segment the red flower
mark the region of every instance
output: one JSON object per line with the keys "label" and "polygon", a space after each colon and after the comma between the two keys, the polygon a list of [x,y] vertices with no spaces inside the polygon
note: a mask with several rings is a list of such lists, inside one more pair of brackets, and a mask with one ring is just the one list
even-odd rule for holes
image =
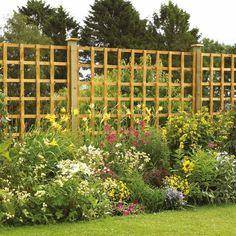
{"label": "red flower", "polygon": [[123,216],[128,216],[129,215],[129,211],[125,210],[123,213]]}
{"label": "red flower", "polygon": [[146,126],[145,120],[144,122],[143,120],[141,121],[140,122],[141,129],[144,129]]}
{"label": "red flower", "polygon": [[111,133],[109,134],[108,134],[106,138],[108,143],[110,144],[114,144],[112,143],[116,142],[117,136],[116,138],[116,133]]}

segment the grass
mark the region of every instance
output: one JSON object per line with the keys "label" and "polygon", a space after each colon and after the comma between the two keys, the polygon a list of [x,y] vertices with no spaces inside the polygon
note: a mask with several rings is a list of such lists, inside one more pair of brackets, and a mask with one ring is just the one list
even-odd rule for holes
{"label": "grass", "polygon": [[28,226],[20,227],[0,227],[0,235],[3,236],[80,236],[87,235],[95,236],[116,235],[114,236],[130,235],[141,236],[146,235],[150,236],[155,235],[161,236],[164,235],[173,236],[171,235],[180,236],[188,235],[207,236],[231,236],[236,235],[236,228],[235,224],[236,220],[236,205],[225,205],[221,206],[213,206],[201,207],[183,211],[167,211],[155,214],[151,214],[123,217],[111,217],[90,222],[70,223],[51,225]]}

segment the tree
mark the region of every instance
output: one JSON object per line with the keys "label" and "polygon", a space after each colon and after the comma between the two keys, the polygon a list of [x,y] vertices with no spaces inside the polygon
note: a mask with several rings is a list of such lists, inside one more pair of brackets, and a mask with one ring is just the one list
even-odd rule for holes
{"label": "tree", "polygon": [[80,44],[83,45],[97,46],[108,47],[131,48],[148,48],[147,42],[146,31],[147,20],[141,20],[138,12],[134,8],[131,3],[131,2],[123,0],[95,0],[94,4],[92,5],[88,15],[85,20],[85,25],[81,33],[81,37]]}
{"label": "tree", "polygon": [[41,30],[43,34],[52,39],[53,43],[57,45],[62,45],[66,44],[66,37],[78,37],[80,28],[79,23],[76,22],[73,17],[69,16],[69,14],[65,11],[63,7],[61,6],[55,8],[48,5],[42,0],[28,0],[27,5],[17,9],[19,10],[19,12],[27,17],[27,24],[31,25],[35,25]]}
{"label": "tree", "polygon": [[14,12],[13,16],[9,18],[8,19],[5,26],[3,32],[4,30],[3,40],[7,42],[14,43],[23,43],[48,44],[52,43],[52,40],[41,32],[37,26],[32,24],[28,24],[27,22],[27,18],[25,15],[15,12]]}
{"label": "tree", "polygon": [[203,52],[208,53],[235,53],[235,50],[236,46],[228,45],[220,43],[217,41],[212,40],[208,38],[203,38],[202,42],[203,46]]}
{"label": "tree", "polygon": [[158,49],[166,50],[189,51],[191,48],[191,44],[197,43],[200,37],[198,28],[194,28],[190,29],[190,22],[189,24],[190,15],[182,9],[181,9],[176,5],[170,1],[168,4],[162,4],[160,9],[160,13],[153,13],[153,19],[152,26],[150,26],[154,40],[157,42],[155,47]]}

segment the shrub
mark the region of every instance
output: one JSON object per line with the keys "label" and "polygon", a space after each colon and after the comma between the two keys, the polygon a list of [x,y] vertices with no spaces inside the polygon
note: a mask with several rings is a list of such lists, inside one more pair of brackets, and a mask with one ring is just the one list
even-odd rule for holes
{"label": "shrub", "polygon": [[113,130],[111,125],[105,125],[105,141],[102,146],[107,150],[112,153],[116,152],[118,145],[123,149],[128,149],[133,146],[138,151],[142,153],[146,153],[150,160],[146,164],[145,168],[168,168],[170,164],[170,151],[167,144],[166,140],[162,138],[162,135],[155,130],[146,125],[146,121],[140,121],[135,127],[123,128],[119,134]]}
{"label": "shrub", "polygon": [[[180,164],[179,169],[179,173],[180,173],[187,178],[190,185],[189,200],[190,202],[199,204],[210,203],[235,202],[236,198],[236,176],[235,157],[231,156],[227,153],[219,153],[212,151],[196,150],[198,151],[194,152],[188,157],[190,159],[184,159]],[[186,168],[187,163],[190,168]]]}
{"label": "shrub", "polygon": [[165,194],[163,190],[161,189],[156,188],[152,188],[144,182],[143,178],[141,176],[135,175],[137,176],[133,176],[127,180],[126,181],[127,185],[130,190],[131,194],[131,198],[133,201],[137,201],[141,203],[147,211],[152,212],[157,212],[164,208],[165,200]]}
{"label": "shrub", "polygon": [[201,113],[199,112],[195,114],[190,114],[183,111],[179,116],[169,117],[165,128],[163,128],[163,132],[165,133],[167,140],[170,146],[171,150],[181,149],[187,151],[187,150],[197,148],[197,146],[206,146],[210,142],[213,135],[212,125],[211,122],[211,118],[208,113]]}
{"label": "shrub", "polygon": [[230,133],[229,148],[229,152],[232,154],[236,155],[236,111],[235,106],[234,108],[231,114],[232,114],[233,121],[233,125],[231,130]]}
{"label": "shrub", "polygon": [[169,175],[169,173],[166,169],[162,168],[159,169],[155,168],[156,169],[147,170],[144,174],[144,181],[148,184],[154,187],[162,187],[163,185],[164,178]]}
{"label": "shrub", "polygon": [[236,202],[236,161],[235,156],[230,155],[227,153],[218,153],[216,159],[217,161],[215,169],[216,172],[216,176],[213,183],[212,184],[211,188],[213,192],[215,200],[215,202],[219,203],[223,203]]}
{"label": "shrub", "polygon": [[170,151],[167,144],[166,140],[162,138],[161,134],[159,133],[155,130],[150,129],[146,131],[149,135],[145,138],[145,142],[141,145],[137,147],[140,150],[148,154],[150,158],[150,160],[147,164],[148,169],[149,168],[164,168],[168,169],[170,164]]}
{"label": "shrub", "polygon": [[207,147],[210,143],[214,144],[217,148],[222,149],[226,148],[225,144],[229,138],[230,131],[233,125],[232,117],[229,112],[219,115],[213,119],[212,118],[207,111],[203,110],[202,112],[192,113],[181,112],[179,116],[169,117],[166,126],[162,131],[165,136],[172,151],[173,152],[178,149],[184,152],[188,152],[195,149]]}

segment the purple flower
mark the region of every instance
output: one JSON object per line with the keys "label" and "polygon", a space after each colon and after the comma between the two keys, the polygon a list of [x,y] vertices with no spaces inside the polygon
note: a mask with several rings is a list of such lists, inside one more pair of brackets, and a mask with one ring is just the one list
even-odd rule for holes
{"label": "purple flower", "polygon": [[211,143],[208,143],[207,147],[211,149],[213,149],[217,147],[218,146],[214,143],[210,142]]}

